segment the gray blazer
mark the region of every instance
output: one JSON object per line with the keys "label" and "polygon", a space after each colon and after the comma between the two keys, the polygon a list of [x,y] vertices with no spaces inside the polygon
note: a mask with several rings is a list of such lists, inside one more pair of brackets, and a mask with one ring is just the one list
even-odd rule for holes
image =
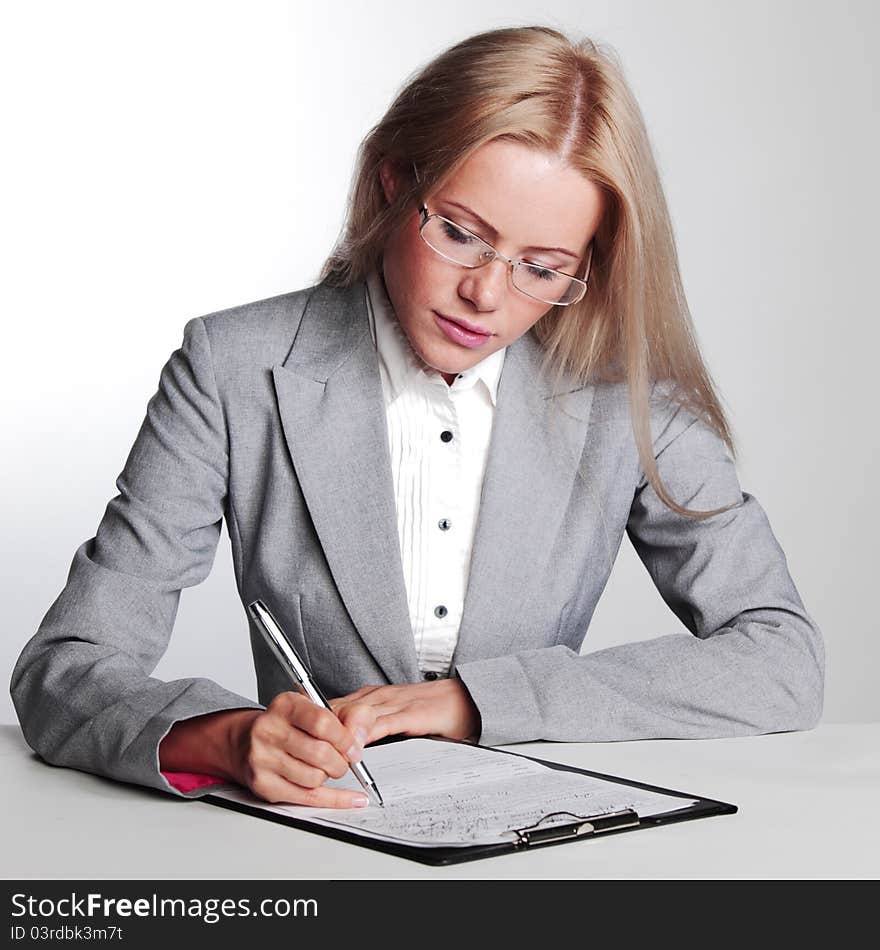
{"label": "gray blazer", "polygon": [[[192,319],[186,324],[182,346],[169,359],[96,535],[76,549],[66,585],[17,661],[10,689],[26,740],[48,761],[174,792],[158,770],[158,744],[176,721],[223,709],[264,705],[288,685],[255,629],[250,629],[260,704],[200,677],[163,682],[150,676],[168,644],[182,589],[200,583],[209,573],[225,518],[241,601],[262,598],[297,642],[325,694],[336,697],[366,684],[415,682],[419,677],[401,564],[381,380],[361,283],[343,290],[321,285]],[[717,434],[653,389],[651,402],[653,446],[662,479],[676,500],[702,510],[735,503],[734,509],[699,523],[665,508],[644,478],[633,441],[625,384],[570,385],[554,395],[538,374],[541,349],[530,332],[509,347],[502,374],[454,667],[482,714],[482,745],[542,739],[572,741],[720,737],[812,728],[822,713],[824,658],[821,634],[802,603],[760,503],[740,488],[733,463]],[[580,647],[626,531],[665,602],[693,634],[678,633],[580,655]]]}

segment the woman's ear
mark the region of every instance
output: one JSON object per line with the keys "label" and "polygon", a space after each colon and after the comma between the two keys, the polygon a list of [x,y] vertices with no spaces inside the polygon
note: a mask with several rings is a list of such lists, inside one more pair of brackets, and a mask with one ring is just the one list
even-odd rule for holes
{"label": "woman's ear", "polygon": [[379,170],[380,180],[386,200],[390,206],[393,202],[394,198],[397,193],[399,185],[399,175],[393,163],[390,159],[386,158],[381,162]]}

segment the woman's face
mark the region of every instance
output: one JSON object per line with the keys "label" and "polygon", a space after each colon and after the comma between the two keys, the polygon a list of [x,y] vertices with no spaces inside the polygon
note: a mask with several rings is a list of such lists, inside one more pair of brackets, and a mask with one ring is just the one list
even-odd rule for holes
{"label": "woman's face", "polygon": [[[425,198],[429,213],[438,213],[480,236],[504,255],[576,274],[600,221],[602,209],[601,189],[550,153],[510,141],[496,140],[478,148],[444,186]],[[420,215],[415,208],[386,242],[383,255],[383,276],[397,319],[416,354],[426,366],[439,371],[447,381],[519,338],[550,309],[549,305],[526,296],[513,286],[508,262],[497,258],[491,263],[473,270],[443,259],[419,238]],[[390,201],[399,183],[394,170],[386,161],[380,172],[385,196]],[[485,339],[476,338],[477,345],[467,345],[452,325],[461,321],[485,334]]]}

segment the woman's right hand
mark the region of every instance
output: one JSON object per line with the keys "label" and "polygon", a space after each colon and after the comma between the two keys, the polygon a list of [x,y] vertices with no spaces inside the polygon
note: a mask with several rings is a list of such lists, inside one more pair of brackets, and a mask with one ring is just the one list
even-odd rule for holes
{"label": "woman's right hand", "polygon": [[163,771],[202,772],[230,779],[248,788],[257,796],[272,803],[291,803],[315,807],[346,808],[361,807],[369,803],[364,791],[328,788],[324,784],[329,777],[340,778],[347,773],[351,764],[358,761],[372,722],[372,714],[368,708],[350,711],[345,725],[331,712],[297,692],[284,692],[275,696],[265,710],[226,710],[175,723],[160,745],[160,765]]}

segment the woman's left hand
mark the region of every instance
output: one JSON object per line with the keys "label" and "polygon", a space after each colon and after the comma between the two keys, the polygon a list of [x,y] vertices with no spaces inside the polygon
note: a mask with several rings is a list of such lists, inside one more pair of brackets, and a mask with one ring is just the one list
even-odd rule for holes
{"label": "woman's left hand", "polygon": [[372,742],[389,735],[398,734],[413,736],[433,735],[456,739],[477,739],[481,730],[481,717],[463,682],[453,678],[414,684],[374,686],[363,687],[352,693],[329,701],[332,709],[344,724],[357,707],[359,726],[366,725],[365,707],[374,715],[373,723],[368,729],[367,742]]}

